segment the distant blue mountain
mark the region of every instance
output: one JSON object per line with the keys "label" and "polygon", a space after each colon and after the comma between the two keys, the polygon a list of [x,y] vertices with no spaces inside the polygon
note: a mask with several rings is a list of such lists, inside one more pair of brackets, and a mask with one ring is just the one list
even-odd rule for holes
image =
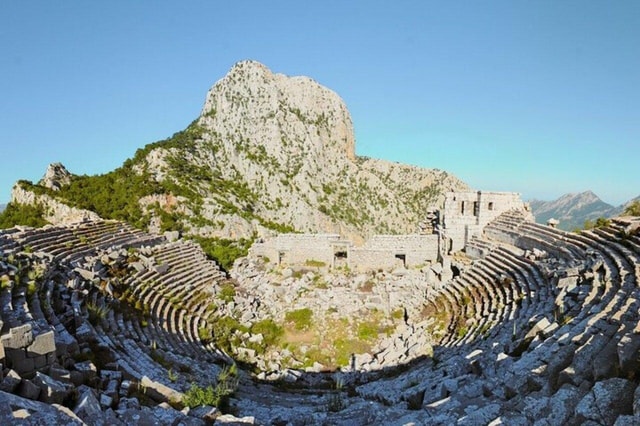
{"label": "distant blue mountain", "polygon": [[624,211],[624,206],[615,207],[604,202],[595,194],[591,190],[576,194],[566,194],[556,200],[550,201],[531,200],[530,203],[536,222],[544,224],[551,218],[559,220],[559,228],[570,231],[578,228],[582,228],[586,220],[595,220],[600,217],[610,218],[619,215]]}

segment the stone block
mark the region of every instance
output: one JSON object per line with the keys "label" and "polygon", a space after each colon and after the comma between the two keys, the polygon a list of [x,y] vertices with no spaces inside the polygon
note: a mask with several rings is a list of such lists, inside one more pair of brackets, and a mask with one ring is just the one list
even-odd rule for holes
{"label": "stone block", "polygon": [[84,269],[78,268],[76,268],[75,271],[84,279],[88,281],[90,281],[94,279],[95,277],[95,273],[92,271]]}
{"label": "stone block", "polygon": [[105,394],[102,394],[101,393],[99,403],[100,401],[100,406],[106,409],[111,407],[113,403],[113,399],[109,396]]}
{"label": "stone block", "polygon": [[219,410],[216,407],[204,405],[192,409],[188,411],[188,416],[196,418],[201,419],[209,424],[214,422],[215,420],[220,414]]}
{"label": "stone block", "polygon": [[81,326],[76,329],[76,338],[81,342],[89,342],[95,340],[96,336],[94,330],[90,325],[85,322],[83,322]]}
{"label": "stone block", "polygon": [[71,376],[69,371],[65,369],[51,366],[49,370],[49,376],[55,380],[65,383],[71,383]]}
{"label": "stone block", "polygon": [[39,356],[32,358],[33,360],[35,369],[41,369],[47,366],[47,357],[42,355],[40,356]]}
{"label": "stone block", "polygon": [[635,383],[621,378],[614,378],[595,383],[590,392],[585,395],[575,408],[576,418],[580,422],[585,422],[589,420],[602,424],[613,424],[618,416],[633,414],[634,391],[636,387]]}
{"label": "stone block", "polygon": [[139,410],[140,408],[140,403],[138,399],[134,397],[130,398],[121,398],[118,408],[118,410],[122,410],[131,409]]}
{"label": "stone block", "polygon": [[4,362],[3,361],[5,357],[5,353],[4,346],[1,341],[0,344],[0,362]]}
{"label": "stone block", "polygon": [[22,379],[16,371],[11,369],[3,379],[0,383],[0,391],[11,393],[15,393],[15,391],[20,384]]}
{"label": "stone block", "polygon": [[79,394],[76,406],[74,407],[73,412],[87,424],[92,424],[102,417],[101,405],[92,389],[86,386],[80,386],[78,389]]}
{"label": "stone block", "polygon": [[100,377],[104,379],[111,380],[115,380],[119,382],[123,381],[122,380],[122,373],[121,371],[109,370],[102,370],[100,373]]}
{"label": "stone block", "polygon": [[17,389],[17,394],[22,397],[27,399],[34,400],[38,400],[41,391],[40,387],[35,384],[31,381],[27,379],[23,379]]}
{"label": "stone block", "polygon": [[181,401],[183,396],[181,393],[176,391],[161,383],[151,380],[148,376],[143,376],[141,381],[140,386],[146,390],[146,394],[151,398],[156,401],[160,402],[171,401]]}
{"label": "stone block", "polygon": [[35,366],[34,359],[28,358],[21,358],[16,361],[12,362],[12,366],[19,374],[24,375],[29,375],[35,371]]}
{"label": "stone block", "polygon": [[9,348],[16,349],[28,347],[33,341],[32,327],[30,323],[28,323],[17,327],[11,328],[9,332],[1,337],[0,340],[5,349]]}
{"label": "stone block", "polygon": [[53,330],[37,335],[34,339],[32,344],[28,346],[27,351],[27,356],[31,357],[35,357],[45,355],[56,351],[55,340],[55,335]]}
{"label": "stone block", "polygon": [[110,397],[111,397],[114,402],[114,404],[117,404],[119,399],[119,381],[113,379],[108,382],[106,387],[104,393]]}
{"label": "stone block", "polygon": [[64,384],[38,371],[32,381],[35,385],[39,387],[41,391],[39,398],[40,401],[51,404],[61,404],[66,396],[67,394],[67,389]]}
{"label": "stone block", "polygon": [[620,368],[623,373],[628,374],[635,373],[640,367],[640,336],[634,333],[626,333],[620,340],[617,346],[617,352]]}
{"label": "stone block", "polygon": [[84,383],[88,383],[92,381],[96,378],[97,373],[97,369],[95,365],[90,361],[85,361],[76,363],[74,367],[76,371],[81,374],[81,381]]}

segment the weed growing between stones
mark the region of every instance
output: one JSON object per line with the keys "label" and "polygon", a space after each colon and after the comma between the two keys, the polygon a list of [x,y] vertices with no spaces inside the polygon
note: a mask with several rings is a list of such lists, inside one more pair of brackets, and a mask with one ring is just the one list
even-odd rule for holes
{"label": "weed growing between stones", "polygon": [[86,306],[89,317],[90,323],[95,326],[101,321],[105,319],[110,311],[110,308],[106,306],[99,306],[92,302],[88,302]]}
{"label": "weed growing between stones", "polygon": [[198,407],[204,405],[215,406],[222,410],[228,403],[228,398],[234,394],[237,389],[239,381],[237,367],[235,363],[230,366],[225,366],[219,373],[215,387],[211,384],[205,388],[193,383],[182,399],[182,404],[187,407],[192,408]]}

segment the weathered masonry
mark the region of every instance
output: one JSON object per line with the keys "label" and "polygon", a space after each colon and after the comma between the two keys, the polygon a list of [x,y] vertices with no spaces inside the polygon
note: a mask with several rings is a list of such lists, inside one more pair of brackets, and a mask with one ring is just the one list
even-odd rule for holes
{"label": "weathered masonry", "polygon": [[531,215],[529,206],[521,200],[519,193],[507,192],[494,192],[478,191],[476,192],[452,192],[446,194],[444,206],[442,213],[442,225],[443,239],[446,245],[445,252],[449,254],[461,250],[474,236],[479,237],[487,224],[506,211],[515,210],[523,210]]}
{"label": "weathered masonry", "polygon": [[438,236],[434,234],[428,235],[413,234],[409,235],[375,235],[361,247],[355,247],[351,241],[342,239],[338,234],[281,234],[266,241],[255,243],[250,250],[250,256],[267,258],[271,263],[283,266],[306,265],[322,265],[334,268],[344,266],[361,271],[381,268],[386,269],[398,267],[413,267],[438,260]]}
{"label": "weathered masonry", "polygon": [[478,192],[454,192],[446,194],[444,208],[439,214],[427,214],[429,233],[402,235],[375,235],[361,246],[357,246],[337,234],[283,234],[255,243],[251,249],[249,256],[267,258],[271,263],[282,266],[326,266],[332,268],[347,266],[353,270],[364,271],[376,269],[409,268],[441,261],[442,257],[463,249],[473,236],[479,236],[486,225],[502,213],[515,209],[529,212],[528,205],[522,202],[518,193],[476,191]]}

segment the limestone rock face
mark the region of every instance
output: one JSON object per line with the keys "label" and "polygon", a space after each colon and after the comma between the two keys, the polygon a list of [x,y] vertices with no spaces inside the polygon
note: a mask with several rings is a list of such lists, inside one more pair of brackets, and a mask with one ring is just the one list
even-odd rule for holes
{"label": "limestone rock face", "polygon": [[[138,216],[130,218],[136,222],[144,218],[150,231],[181,229],[191,235],[237,239],[288,231],[341,234],[358,244],[375,234],[406,234],[416,232],[428,209],[443,202],[443,192],[468,190],[467,185],[445,172],[356,156],[353,124],[346,105],[338,95],[308,77],[290,77],[272,72],[265,66],[253,60],[238,63],[208,91],[200,116],[184,130],[163,141],[148,145],[114,172],[114,181],[120,182],[135,173],[144,180],[137,187],[142,189],[135,200],[137,207],[118,212]],[[71,208],[64,204],[66,188],[72,177],[61,164],[51,164],[40,183],[47,191],[31,191],[28,186],[15,185],[14,200],[26,204],[40,203],[46,209],[48,221],[54,224],[97,218],[95,213]],[[87,199],[98,195],[94,191],[84,194]]]}
{"label": "limestone rock face", "polygon": [[[337,94],[307,77],[290,77],[280,74],[274,74],[264,65],[254,61],[244,61],[236,64],[226,76],[215,84],[208,92],[201,115],[200,122],[208,128],[224,136],[231,136],[241,130],[245,140],[235,140],[236,143],[247,145],[262,144],[268,153],[274,156],[283,163],[293,155],[316,156],[330,157],[334,155],[343,156],[351,160],[355,160],[355,143],[351,118],[346,106]],[[282,140],[283,135],[293,143],[287,143]]]}
{"label": "limestone rock face", "polygon": [[65,166],[60,163],[51,163],[48,167],[44,175],[39,184],[55,191],[59,190],[61,187],[69,184],[71,180],[71,175],[65,167]]}
{"label": "limestone rock face", "polygon": [[[189,181],[190,188],[203,195],[203,203],[197,210],[204,219],[220,225],[216,228],[188,224],[192,234],[230,238],[245,237],[265,230],[262,226],[269,223],[287,224],[298,231],[340,233],[358,242],[373,234],[413,232],[429,206],[442,201],[443,191],[467,189],[465,184],[445,172],[358,157],[355,153],[355,141],[351,117],[342,99],[335,93],[307,77],[291,77],[273,73],[265,66],[252,60],[238,63],[209,90],[200,116],[193,126],[202,134],[194,146],[160,146],[150,151],[137,169],[155,177],[156,181],[168,180],[181,185],[187,183],[184,174],[176,173],[176,164],[183,164],[214,177],[246,189],[241,195],[235,188],[222,194],[219,185],[208,185],[194,179]],[[235,205],[241,212],[229,212],[228,203]]]}
{"label": "limestone rock face", "polygon": [[71,207],[45,194],[40,195],[24,189],[18,183],[12,188],[11,198],[11,202],[16,204],[37,205],[39,204],[43,206],[45,211],[45,220],[54,225],[78,222],[86,220],[97,220],[101,217],[96,213],[91,211]]}

